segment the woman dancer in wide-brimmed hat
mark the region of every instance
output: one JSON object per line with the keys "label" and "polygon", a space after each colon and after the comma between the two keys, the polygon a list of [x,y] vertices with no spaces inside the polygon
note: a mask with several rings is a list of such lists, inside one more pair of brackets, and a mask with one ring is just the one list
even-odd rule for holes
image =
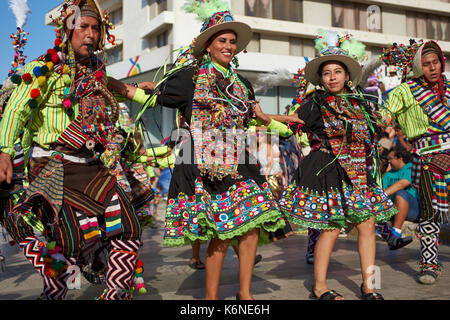
{"label": "woman dancer in wide-brimmed hat", "polygon": [[[221,1],[191,1],[184,7],[188,12],[203,13],[200,17],[204,22],[201,31],[187,52],[179,57],[177,65],[158,84],[151,102],[179,110],[180,129],[184,128],[185,140],[175,166],[169,190],[165,221],[164,245],[177,246],[191,243],[197,240],[204,241],[210,240],[206,260],[206,299],[218,299],[220,279],[224,258],[231,240],[238,239],[238,246],[240,287],[236,299],[252,299],[250,288],[253,268],[260,230],[275,231],[286,225],[265,177],[261,175],[255,161],[250,160],[251,156],[245,149],[245,133],[256,117],[261,125],[274,126],[276,122],[263,113],[255,99],[251,84],[234,70],[235,55],[245,49],[251,38],[252,30],[247,24],[234,21],[227,4]],[[114,88],[124,95],[137,99],[141,94],[143,105],[148,98],[143,91],[117,82]],[[233,135],[230,143],[229,134]]]}
{"label": "woman dancer in wide-brimmed hat", "polygon": [[329,32],[316,39],[316,47],[319,51],[318,57],[308,63],[305,68],[305,77],[307,81],[320,87],[296,112],[305,123],[301,130],[308,133],[312,149],[311,153],[303,159],[291,184],[283,195],[279,203],[290,222],[322,231],[315,249],[314,264],[314,284],[311,295],[312,298],[332,300],[342,299],[341,295],[327,287],[326,276],[332,251],[341,228],[347,228],[349,222],[356,224],[358,231],[358,250],[360,255],[363,283],[360,288],[363,299],[382,299],[381,295],[375,292],[369,282],[371,274],[370,268],[375,262],[375,221],[387,221],[396,211],[391,200],[377,184],[372,173],[374,166],[374,137],[376,129],[375,118],[369,112],[369,107],[354,86],[358,85],[362,74],[362,69],[356,58],[361,57],[364,52],[364,45],[354,40]]}

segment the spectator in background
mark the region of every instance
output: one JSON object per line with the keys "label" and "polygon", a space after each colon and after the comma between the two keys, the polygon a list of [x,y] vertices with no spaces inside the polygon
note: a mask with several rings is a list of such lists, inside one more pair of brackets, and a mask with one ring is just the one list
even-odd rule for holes
{"label": "spectator in background", "polygon": [[395,142],[396,146],[400,146],[404,148],[406,151],[411,152],[412,148],[412,144],[411,143],[398,125],[398,123],[395,127],[395,133],[394,144]]}
{"label": "spectator in background", "polygon": [[401,77],[397,75],[397,67],[393,66],[388,66],[387,68],[388,76],[384,79],[382,87],[383,87],[383,100],[385,101],[389,92],[390,92],[399,85],[401,84]]}
{"label": "spectator in background", "polygon": [[367,98],[370,102],[370,104],[373,110],[378,110],[382,102],[381,97],[382,99],[382,93],[380,88],[379,87],[378,75],[375,71],[368,79],[366,85],[364,89]]}
{"label": "spectator in background", "polygon": [[383,176],[383,187],[387,195],[391,197],[399,211],[394,217],[392,227],[390,231],[390,235],[387,240],[389,246],[392,250],[400,248],[406,245],[412,241],[411,237],[402,238],[402,226],[405,220],[414,222],[418,222],[420,215],[420,199],[416,190],[411,184],[411,172],[412,168],[411,155],[405,148],[398,146],[389,152],[388,159],[391,169]]}

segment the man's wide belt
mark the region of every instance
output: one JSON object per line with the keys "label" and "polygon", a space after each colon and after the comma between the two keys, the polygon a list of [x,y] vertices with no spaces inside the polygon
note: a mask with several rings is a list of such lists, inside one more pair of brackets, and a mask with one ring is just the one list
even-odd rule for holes
{"label": "man's wide belt", "polygon": [[437,134],[439,135],[427,136],[423,137],[416,140],[413,145],[413,152],[420,155],[442,151],[450,149],[450,133]]}
{"label": "man's wide belt", "polygon": [[31,152],[31,157],[51,157],[57,154],[61,155],[62,158],[69,161],[76,163],[86,164],[94,161],[98,161],[98,160],[94,158],[78,157],[71,155],[69,155],[56,151],[42,149],[41,147],[37,146],[33,146]]}

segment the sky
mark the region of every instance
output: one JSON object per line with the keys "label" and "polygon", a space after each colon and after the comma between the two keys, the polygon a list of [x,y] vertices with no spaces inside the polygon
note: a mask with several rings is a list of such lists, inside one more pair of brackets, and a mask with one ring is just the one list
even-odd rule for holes
{"label": "sky", "polygon": [[[62,0],[28,0],[28,5],[31,11],[28,15],[27,24],[23,27],[24,31],[29,32],[27,44],[24,48],[24,55],[27,56],[26,63],[31,61],[47,51],[48,49],[53,47],[53,42],[56,37],[53,27],[45,25],[45,14],[52,9],[56,7],[64,1]],[[7,76],[11,66],[11,63],[14,59],[14,51],[10,37],[11,34],[16,33],[17,29],[16,18],[9,6],[9,0],[0,0],[0,83],[3,83]]]}

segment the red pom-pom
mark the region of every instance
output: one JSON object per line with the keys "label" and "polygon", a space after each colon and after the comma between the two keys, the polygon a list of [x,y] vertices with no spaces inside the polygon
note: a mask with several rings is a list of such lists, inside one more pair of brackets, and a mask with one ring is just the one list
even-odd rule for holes
{"label": "red pom-pom", "polygon": [[30,93],[31,98],[33,99],[37,99],[40,95],[41,93],[39,89],[35,88],[36,89],[32,89]]}
{"label": "red pom-pom", "polygon": [[143,262],[142,261],[138,259],[136,262],[136,264],[135,269],[139,268],[143,266]]}
{"label": "red pom-pom", "polygon": [[51,56],[55,54],[56,54],[56,50],[55,50],[51,48],[47,50],[47,54],[50,54]]}
{"label": "red pom-pom", "polygon": [[60,46],[58,45],[62,44],[62,39],[58,38],[56,38],[54,42],[55,46]]}
{"label": "red pom-pom", "polygon": [[52,61],[55,65],[59,63],[60,59],[60,58],[56,52],[55,50],[55,54],[52,55],[51,59]]}
{"label": "red pom-pom", "polygon": [[103,77],[104,76],[103,72],[99,70],[99,72],[98,70],[95,74],[96,80],[100,81]]}
{"label": "red pom-pom", "polygon": [[26,73],[22,75],[22,77],[23,81],[27,82],[31,80],[32,77],[30,73]]}

